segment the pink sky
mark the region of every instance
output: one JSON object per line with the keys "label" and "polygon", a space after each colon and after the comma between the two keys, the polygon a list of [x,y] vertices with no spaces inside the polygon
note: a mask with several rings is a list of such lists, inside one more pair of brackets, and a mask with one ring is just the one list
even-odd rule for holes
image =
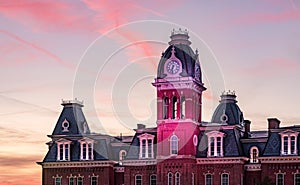
{"label": "pink sky", "polygon": [[[51,134],[61,110],[60,99],[72,99],[75,95],[86,102],[84,109],[88,121],[94,132],[103,132],[111,134],[130,134],[136,123],[143,122],[150,126],[155,126],[155,89],[151,85],[161,53],[166,47],[172,27],[176,29],[180,27],[187,28],[190,32],[193,50],[198,48],[202,62],[202,69],[208,89],[204,94],[203,117],[208,122],[217,103],[219,94],[225,89],[236,90],[240,107],[246,118],[252,120],[252,130],[266,129],[266,118],[277,117],[282,121],[282,125],[292,125],[300,123],[299,108],[300,51],[300,0],[255,0],[243,3],[239,0],[225,1],[161,1],[157,2],[147,1],[114,1],[92,0],[71,1],[63,0],[55,1],[13,0],[11,1],[0,1],[0,70],[1,78],[0,99],[1,103],[0,114],[0,184],[8,184],[12,185],[41,184],[41,168],[34,162],[42,160],[47,151],[45,143],[49,141],[46,135]],[[89,80],[81,87],[91,87],[92,97],[82,92],[76,92],[76,80],[78,76]],[[209,46],[214,56],[213,61],[206,58]],[[97,60],[100,54],[110,58],[106,62]],[[97,68],[88,65],[93,58],[97,63],[93,63]],[[119,93],[126,97],[126,101],[118,99]],[[207,43],[202,46],[197,43]],[[219,79],[212,79],[216,75]],[[94,50],[96,55],[92,56]]]}

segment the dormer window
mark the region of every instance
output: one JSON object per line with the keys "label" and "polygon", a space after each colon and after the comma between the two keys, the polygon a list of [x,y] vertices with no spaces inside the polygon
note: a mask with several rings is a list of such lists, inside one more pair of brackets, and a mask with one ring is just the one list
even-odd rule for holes
{"label": "dormer window", "polygon": [[80,159],[83,160],[92,160],[94,159],[93,150],[94,140],[88,138],[84,138],[80,140],[79,139],[80,145]]}
{"label": "dormer window", "polygon": [[119,153],[119,160],[121,161],[125,159],[127,152],[125,150],[121,150]]}
{"label": "dormer window", "polygon": [[170,138],[170,154],[173,155],[177,155],[178,153],[178,137],[176,135],[172,135]]}
{"label": "dormer window", "polygon": [[154,150],[153,146],[154,142],[154,135],[153,135],[146,133],[144,134],[143,134],[139,136],[138,136],[140,143],[140,153],[139,158],[142,159],[153,158],[154,156]]}
{"label": "dormer window", "polygon": [[250,163],[258,163],[259,161],[258,162],[259,151],[257,147],[256,146],[252,146],[254,147],[251,147],[250,152]]}
{"label": "dormer window", "polygon": [[298,132],[291,130],[286,130],[284,131],[279,133],[281,136],[281,155],[297,155],[297,140]]}
{"label": "dormer window", "polygon": [[223,155],[223,141],[224,133],[216,131],[210,131],[212,132],[206,133],[208,140],[208,147],[207,156],[210,157],[222,157]]}
{"label": "dormer window", "polygon": [[70,147],[71,141],[66,139],[60,139],[56,141],[57,145],[57,161],[69,161],[70,159]]}

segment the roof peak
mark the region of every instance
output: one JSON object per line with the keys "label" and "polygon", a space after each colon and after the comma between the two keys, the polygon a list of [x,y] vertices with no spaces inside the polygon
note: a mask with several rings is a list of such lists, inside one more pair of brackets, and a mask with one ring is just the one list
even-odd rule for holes
{"label": "roof peak", "polygon": [[68,105],[79,105],[81,107],[85,106],[83,105],[83,101],[76,100],[78,99],[76,98],[73,100],[66,100],[62,99],[62,101],[61,105],[65,106]]}
{"label": "roof peak", "polygon": [[221,96],[220,96],[221,98],[220,103],[226,103],[224,102],[228,103],[226,102],[231,103],[235,103],[237,102],[236,98],[237,96],[235,95],[235,91],[233,91],[229,90],[227,91],[222,92]]}
{"label": "roof peak", "polygon": [[182,30],[180,27],[178,30],[173,29],[171,33],[171,37],[170,35],[171,41],[170,40],[169,45],[175,45],[180,44],[189,45],[191,44],[191,40],[190,42],[189,39],[188,30],[186,29]]}

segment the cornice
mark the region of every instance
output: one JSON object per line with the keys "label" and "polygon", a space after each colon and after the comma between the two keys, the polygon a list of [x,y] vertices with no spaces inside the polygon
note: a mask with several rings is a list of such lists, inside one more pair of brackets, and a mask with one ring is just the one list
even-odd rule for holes
{"label": "cornice", "polygon": [[63,168],[80,167],[114,167],[112,166],[118,162],[112,161],[79,161],[73,162],[69,161],[71,162],[43,162],[39,164],[41,164],[43,168]]}

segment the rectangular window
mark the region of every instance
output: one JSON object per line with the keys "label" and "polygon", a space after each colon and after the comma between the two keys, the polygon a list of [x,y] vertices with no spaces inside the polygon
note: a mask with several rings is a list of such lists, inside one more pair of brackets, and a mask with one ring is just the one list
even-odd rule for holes
{"label": "rectangular window", "polygon": [[96,176],[92,176],[94,177],[91,177],[91,185],[97,185],[98,183],[98,178]]}
{"label": "rectangular window", "polygon": [[83,178],[82,177],[78,177],[77,180],[77,185],[83,185]]}
{"label": "rectangular window", "polygon": [[70,145],[69,144],[65,144],[65,151],[64,156],[65,154],[65,160],[69,160],[69,147]]}
{"label": "rectangular window", "polygon": [[55,180],[55,185],[61,185],[61,178],[60,177],[56,177]]}
{"label": "rectangular window", "polygon": [[142,158],[145,158],[146,156],[146,141],[144,138],[142,141]]}
{"label": "rectangular window", "polygon": [[227,174],[222,174],[221,179],[221,185],[229,185],[229,175]]}
{"label": "rectangular window", "polygon": [[87,151],[87,145],[88,144],[84,143],[82,145],[82,158],[83,160],[87,159],[86,156],[87,158],[86,153],[87,155],[86,149]]}
{"label": "rectangular window", "polygon": [[210,137],[210,155],[213,156],[215,155],[214,148],[214,138],[212,137]]}
{"label": "rectangular window", "polygon": [[64,148],[63,150],[63,144],[59,144],[59,160],[63,160],[64,154],[64,150],[63,152]]}
{"label": "rectangular window", "polygon": [[69,180],[69,185],[75,185],[74,178],[75,177],[70,177]]}
{"label": "rectangular window", "polygon": [[291,136],[291,154],[292,154],[296,153],[295,148],[295,136]]}
{"label": "rectangular window", "polygon": [[142,185],[142,176],[140,175],[136,175],[135,178],[135,185]]}
{"label": "rectangular window", "polygon": [[86,158],[91,160],[93,157],[93,145],[94,144],[90,143],[88,145],[88,158]]}
{"label": "rectangular window", "polygon": [[284,154],[288,154],[288,137],[285,136],[283,139],[284,139]]}
{"label": "rectangular window", "polygon": [[205,177],[205,185],[212,185],[212,175],[210,174],[206,174]]}
{"label": "rectangular window", "polygon": [[284,178],[283,174],[277,174],[276,179],[276,185],[284,185]]}
{"label": "rectangular window", "polygon": [[148,139],[148,157],[151,158],[153,157],[152,152],[152,140],[150,139]]}
{"label": "rectangular window", "polygon": [[300,174],[295,174],[294,177],[294,185],[300,185]]}
{"label": "rectangular window", "polygon": [[156,185],[156,175],[151,175],[150,178],[150,185]]}
{"label": "rectangular window", "polygon": [[221,156],[221,137],[217,137],[217,156]]}

